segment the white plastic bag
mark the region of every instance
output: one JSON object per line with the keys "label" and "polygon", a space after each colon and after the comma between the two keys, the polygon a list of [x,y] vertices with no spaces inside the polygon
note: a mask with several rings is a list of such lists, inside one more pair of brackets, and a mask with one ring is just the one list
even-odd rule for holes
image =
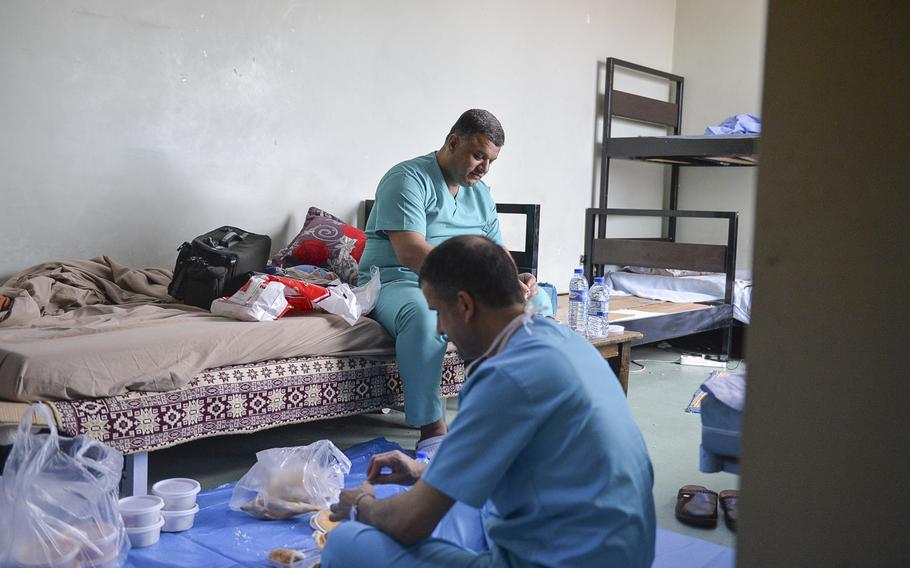
{"label": "white plastic bag", "polygon": [[329,296],[315,302],[316,306],[330,313],[340,316],[351,325],[355,324],[361,316],[368,314],[374,308],[379,296],[381,285],[379,270],[376,266],[371,266],[371,279],[364,285],[352,288],[346,283],[328,286]]}
{"label": "white plastic bag", "polygon": [[246,512],[257,518],[269,520],[284,519],[325,508],[336,500],[344,482],[345,475],[350,472],[351,462],[332,442],[324,439],[307,446],[267,449],[257,453],[257,462],[236,484],[229,505],[232,510]]}
{"label": "white plastic bag", "polygon": [[370,270],[371,276],[370,280],[364,285],[353,288],[353,292],[360,306],[360,314],[365,315],[369,314],[375,306],[379,297],[381,286],[380,269],[375,266],[371,266]]}
{"label": "white plastic bag", "polygon": [[211,310],[213,314],[243,321],[272,321],[282,316],[288,309],[288,303],[284,294],[285,284],[272,281],[266,275],[253,275],[244,286],[230,297],[217,299],[212,302]]}
{"label": "white plastic bag", "polygon": [[[73,438],[59,437],[51,413],[46,405],[38,403],[21,419],[0,484],[0,566],[118,567],[123,565],[130,549],[129,541],[117,507],[118,488],[124,460],[119,452],[94,439],[83,436]],[[34,413],[42,415],[48,423],[50,432],[46,434],[30,433]]]}

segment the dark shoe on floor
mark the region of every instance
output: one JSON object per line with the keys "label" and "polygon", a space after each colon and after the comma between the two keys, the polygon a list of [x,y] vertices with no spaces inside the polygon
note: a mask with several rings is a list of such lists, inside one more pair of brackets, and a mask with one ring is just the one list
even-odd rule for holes
{"label": "dark shoe on floor", "polygon": [[675,515],[680,522],[694,526],[712,528],[717,525],[717,516],[718,494],[702,486],[696,485],[685,485],[678,492]]}
{"label": "dark shoe on floor", "polygon": [[736,532],[736,528],[738,513],[738,498],[739,494],[738,490],[724,490],[719,493],[719,499],[722,510],[723,508],[725,524],[731,531]]}

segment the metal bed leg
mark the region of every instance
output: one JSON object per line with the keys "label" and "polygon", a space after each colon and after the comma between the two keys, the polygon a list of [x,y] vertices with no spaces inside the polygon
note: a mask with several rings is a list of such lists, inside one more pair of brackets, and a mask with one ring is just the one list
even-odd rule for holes
{"label": "metal bed leg", "polygon": [[721,360],[725,362],[729,361],[732,348],[732,339],[733,323],[731,322],[725,329],[722,333],[723,335],[722,343]]}
{"label": "metal bed leg", "polygon": [[148,493],[148,452],[141,452],[124,456],[124,468],[120,486],[120,492],[121,496],[145,495]]}

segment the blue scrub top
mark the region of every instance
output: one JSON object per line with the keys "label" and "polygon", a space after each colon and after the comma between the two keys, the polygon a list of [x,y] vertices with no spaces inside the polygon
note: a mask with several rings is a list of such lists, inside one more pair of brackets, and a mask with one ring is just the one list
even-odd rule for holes
{"label": "blue scrub top", "polygon": [[478,366],[461,389],[458,414],[440,448],[423,477],[427,483],[456,500],[478,508],[489,498],[496,509],[486,528],[493,545],[495,566],[602,566],[649,567],[654,557],[655,517],[652,493],[653,471],[641,433],[635,423],[617,379],[602,357],[583,337],[539,315],[528,328],[520,328],[501,351]]}
{"label": "blue scrub top", "polygon": [[367,241],[359,266],[361,281],[368,279],[371,265],[380,267],[382,283],[402,279],[417,281],[417,275],[401,264],[385,231],[413,231],[422,234],[431,245],[436,246],[453,236],[470,235],[485,236],[501,245],[502,241],[495,203],[486,184],[481,181],[473,186],[460,188],[456,197],[452,197],[439,166],[435,152],[403,162],[389,170],[381,180],[377,189],[375,202],[366,226]]}

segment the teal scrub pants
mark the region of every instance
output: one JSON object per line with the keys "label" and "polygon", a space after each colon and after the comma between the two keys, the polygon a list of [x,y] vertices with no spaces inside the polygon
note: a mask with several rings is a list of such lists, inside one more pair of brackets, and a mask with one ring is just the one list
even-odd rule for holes
{"label": "teal scrub pants", "polygon": [[395,338],[396,354],[404,394],[406,422],[413,426],[425,426],[444,417],[444,406],[440,393],[443,361],[448,342],[438,334],[436,314],[429,309],[417,281],[401,279],[383,283],[377,304],[371,315]]}

